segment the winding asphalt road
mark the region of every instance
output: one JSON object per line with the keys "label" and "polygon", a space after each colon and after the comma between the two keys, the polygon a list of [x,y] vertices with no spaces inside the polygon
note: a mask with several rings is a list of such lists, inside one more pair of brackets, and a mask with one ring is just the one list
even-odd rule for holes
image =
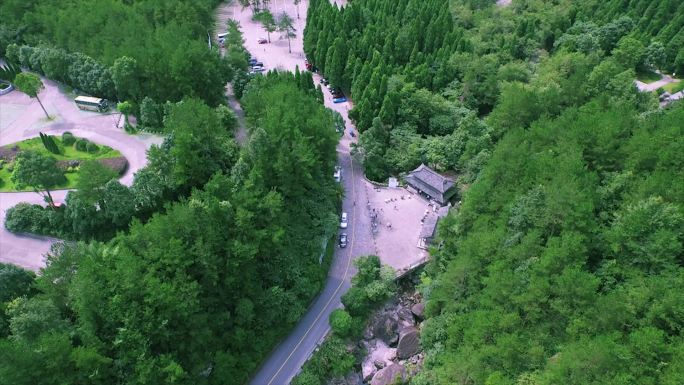
{"label": "winding asphalt road", "polygon": [[[331,312],[341,306],[341,296],[349,289],[351,277],[356,273],[353,261],[358,256],[372,254],[374,249],[372,241],[370,217],[367,212],[368,197],[367,192],[370,187],[363,177],[363,172],[359,164],[354,162],[350,154],[351,145],[358,137],[350,137],[349,130],[357,131],[348,119],[349,103],[334,104],[330,93],[324,89],[325,105],[341,113],[345,120],[346,130],[337,147],[338,161],[342,171],[342,182],[345,192],[342,208],[349,216],[349,225],[346,231],[349,238],[349,245],[343,249],[337,246],[327,280],[324,288],[291,333],[273,350],[250,381],[251,385],[283,385],[289,383],[329,331],[328,319]],[[265,35],[263,28],[251,20],[252,12],[237,5],[223,4],[217,11],[218,28],[222,29],[227,17],[239,20],[245,39],[245,47],[265,65],[266,69],[277,69],[294,71],[296,65],[302,70],[304,66],[304,58],[302,36],[309,1],[304,0],[299,5],[300,20],[296,18],[297,12],[292,0],[274,0],[269,7],[276,15],[286,11],[296,21],[297,37],[291,41],[292,53],[288,52],[287,40],[278,38],[277,34],[271,34],[272,44],[259,45],[257,40]],[[321,78],[314,74],[314,79],[317,84]]]}
{"label": "winding asphalt road", "polygon": [[[129,135],[122,128],[118,128],[119,114],[103,114],[79,110],[75,105],[72,97],[61,91],[58,84],[42,77],[45,88],[39,95],[52,120],[46,120],[44,114],[37,101],[16,90],[0,97],[0,146],[6,145],[30,138],[39,136],[40,132],[57,135],[69,130],[75,135],[119,150],[127,159],[129,163],[127,171],[120,180],[122,184],[131,185],[135,172],[146,164],[146,150],[153,144],[161,143],[162,137],[147,134]],[[6,230],[4,223],[7,210],[20,202],[26,202],[34,204],[45,204],[41,196],[33,192],[6,192],[0,194],[0,262],[11,263],[36,271],[45,266],[44,257],[54,242],[59,241],[53,238],[12,233]],[[65,200],[68,190],[59,190],[51,193],[56,202],[61,202]]]}

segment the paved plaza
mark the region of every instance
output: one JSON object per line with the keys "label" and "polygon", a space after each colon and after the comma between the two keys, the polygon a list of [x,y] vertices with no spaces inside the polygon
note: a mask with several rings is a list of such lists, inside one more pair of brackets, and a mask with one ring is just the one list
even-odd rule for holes
{"label": "paved plaza", "polygon": [[422,226],[422,218],[428,213],[432,213],[433,209],[425,199],[402,188],[394,188],[380,187],[367,183],[369,201],[366,205],[365,214],[375,218],[376,225],[373,226],[372,237],[377,255],[381,258],[382,262],[388,264],[398,271],[408,268],[427,258],[427,252],[417,247]]}

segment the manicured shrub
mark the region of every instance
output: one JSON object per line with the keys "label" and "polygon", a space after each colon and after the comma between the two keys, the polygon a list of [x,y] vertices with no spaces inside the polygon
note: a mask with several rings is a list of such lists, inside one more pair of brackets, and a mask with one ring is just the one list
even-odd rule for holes
{"label": "manicured shrub", "polygon": [[87,146],[89,142],[88,140],[84,139],[79,139],[75,142],[75,146],[76,150],[84,152],[87,151]]}
{"label": "manicured shrub", "polygon": [[89,153],[95,153],[99,150],[99,146],[92,142],[88,142],[86,145],[86,151]]}
{"label": "manicured shrub", "polygon": [[61,139],[64,146],[69,146],[73,145],[76,141],[76,139],[73,134],[67,131],[62,134]]}
{"label": "manicured shrub", "polygon": [[58,154],[61,152],[60,151],[53,137],[49,135],[45,134],[41,132],[40,135],[41,140],[45,149],[54,154]]}

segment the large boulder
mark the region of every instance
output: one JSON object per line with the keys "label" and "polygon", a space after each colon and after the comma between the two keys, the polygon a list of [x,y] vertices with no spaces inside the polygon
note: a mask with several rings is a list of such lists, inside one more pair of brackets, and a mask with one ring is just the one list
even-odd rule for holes
{"label": "large boulder", "polygon": [[400,319],[407,322],[411,325],[415,325],[415,320],[411,311],[407,308],[401,307],[397,312],[398,315]]}
{"label": "large boulder", "polygon": [[394,314],[387,313],[383,313],[378,316],[374,321],[372,325],[372,333],[375,337],[380,339],[387,344],[391,345],[397,342],[398,317]]}
{"label": "large boulder", "polygon": [[396,383],[399,379],[404,382],[407,378],[406,370],[404,366],[399,364],[394,363],[378,371],[372,379],[370,383],[372,385],[390,385]]}
{"label": "large boulder", "polygon": [[[386,343],[381,340],[373,340],[366,345],[367,359],[374,363],[379,369],[391,364],[396,357],[396,348],[389,347]],[[383,362],[385,366],[379,366],[376,362]]]}
{"label": "large boulder", "polygon": [[353,372],[344,377],[333,379],[328,381],[327,385],[363,385],[364,383],[361,378],[361,376],[357,373]]}
{"label": "large boulder", "polygon": [[368,382],[377,372],[377,369],[371,356],[367,356],[363,361],[361,366],[362,372],[362,378],[364,382]]}
{"label": "large boulder", "polygon": [[418,329],[414,327],[407,327],[400,332],[399,339],[397,349],[397,357],[400,359],[406,359],[416,354],[421,350],[420,339],[420,334]]}
{"label": "large boulder", "polygon": [[422,320],[424,317],[424,307],[425,307],[424,303],[420,302],[412,306],[411,311],[415,316],[417,319]]}

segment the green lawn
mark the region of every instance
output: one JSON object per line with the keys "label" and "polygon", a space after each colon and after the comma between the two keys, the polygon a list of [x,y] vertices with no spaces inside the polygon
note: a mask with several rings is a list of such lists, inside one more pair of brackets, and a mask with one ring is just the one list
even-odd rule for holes
{"label": "green lawn", "polygon": [[638,80],[644,83],[648,84],[652,83],[661,79],[662,77],[661,75],[655,72],[651,71],[641,71],[636,73],[637,80]]}
{"label": "green lawn", "polygon": [[20,151],[35,151],[47,156],[51,156],[58,160],[83,160],[109,158],[121,156],[120,152],[109,147],[101,145],[98,145],[99,148],[97,152],[91,153],[79,151],[72,146],[64,146],[62,143],[61,138],[57,136],[53,136],[54,139],[57,145],[60,150],[60,154],[51,154],[43,145],[40,137],[29,139],[16,143],[5,146],[3,147],[11,147],[18,145]]}
{"label": "green lawn", "polygon": [[[17,190],[11,180],[11,173],[4,167],[0,172],[0,192],[6,192],[29,191],[34,191],[29,188],[27,189]],[[54,190],[63,189],[74,189],[78,180],[78,172],[73,172],[71,173],[65,173],[65,175],[67,182],[63,185],[54,188]]]}
{"label": "green lawn", "polygon": [[681,82],[675,82],[669,83],[663,86],[662,88],[671,94],[673,94],[682,90],[684,90],[684,81],[679,81]]}
{"label": "green lawn", "polygon": [[[53,154],[46,150],[39,137],[26,140],[8,145],[3,147],[11,148],[18,145],[20,151],[34,151],[54,158],[57,160],[91,160],[109,158],[113,158],[121,156],[120,152],[109,147],[100,145],[98,151],[93,153],[84,152],[76,150],[73,146],[64,146],[59,136],[52,136],[60,150],[60,154]],[[5,163],[0,171],[0,192],[33,191],[30,189],[17,190],[11,180],[11,173],[8,169],[9,164]],[[78,179],[78,172],[65,173],[67,181],[64,185],[56,187],[56,189],[69,189],[74,188]]]}

